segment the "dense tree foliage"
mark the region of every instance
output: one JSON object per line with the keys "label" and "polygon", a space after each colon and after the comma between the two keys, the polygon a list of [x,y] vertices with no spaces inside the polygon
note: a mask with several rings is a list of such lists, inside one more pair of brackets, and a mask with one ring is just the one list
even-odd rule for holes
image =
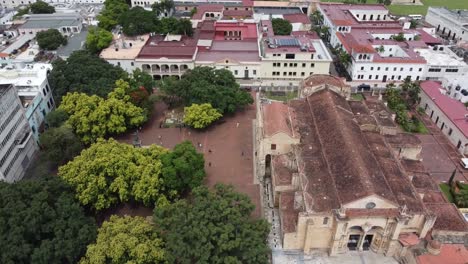
{"label": "dense tree foliage", "polygon": [[59,127],[67,120],[69,116],[68,115],[65,111],[59,109],[55,109],[47,114],[45,118],[47,126],[50,127]]}
{"label": "dense tree foliage", "polygon": [[96,227],[93,220],[85,216],[82,209],[74,199],[71,189],[58,178],[54,177],[31,181],[26,180],[13,184],[0,182],[0,263],[7,264],[34,263],[47,264],[76,263],[86,250],[86,245],[96,238]]}
{"label": "dense tree foliage", "polygon": [[49,82],[53,90],[56,97],[54,98],[56,103],[59,104],[62,97],[69,92],[78,92],[85,93],[89,95],[96,95],[104,97],[113,90],[116,80],[128,77],[127,76],[126,72],[119,67],[112,65],[97,56],[85,51],[74,51],[66,61],[59,59],[53,62],[53,69],[49,76]]}
{"label": "dense tree foliage", "polygon": [[152,96],[153,90],[155,83],[151,75],[145,72],[144,72],[137,68],[133,72],[128,80],[130,86],[127,92],[131,99],[131,102],[137,106],[141,107],[144,111],[145,116],[149,117],[153,111],[153,105],[157,98],[156,95]]}
{"label": "dense tree foliage", "polygon": [[132,8],[128,11],[122,14],[119,19],[119,23],[122,27],[125,34],[131,36],[139,35],[147,33],[156,31],[156,24],[158,20],[153,11],[147,11],[141,7],[137,6]]}
{"label": "dense tree foliage", "polygon": [[193,145],[190,141],[185,141],[173,147],[175,148],[171,151],[161,155],[161,159],[163,166],[162,173],[162,177],[168,190],[176,191],[180,195],[184,194],[192,189],[201,185],[205,177],[204,162],[204,158],[202,154],[198,153]]}
{"label": "dense tree foliage", "polygon": [[97,53],[106,48],[111,44],[113,37],[112,33],[102,28],[96,27],[90,27],[89,30],[86,40],[86,48],[92,53]]}
{"label": "dense tree foliage", "polygon": [[240,89],[239,85],[230,71],[223,69],[214,69],[210,67],[197,67],[184,74],[180,80],[168,79],[161,83],[161,90],[168,96],[174,96],[180,98],[185,105],[209,103],[221,113],[232,113],[241,108],[253,103],[253,100],[250,94]]}
{"label": "dense tree foliage", "polygon": [[111,263],[120,264],[131,263],[146,264],[165,263],[165,253],[163,241],[157,237],[150,222],[141,217],[133,217],[127,216],[123,217],[111,216],[109,221],[104,222],[98,231],[98,235],[96,243],[89,246],[87,250],[86,255],[79,263],[84,264]]}
{"label": "dense tree foliage", "polygon": [[42,1],[36,1],[30,5],[30,9],[33,14],[48,14],[55,13],[55,8],[47,3]]}
{"label": "dense tree foliage", "polygon": [[193,34],[193,30],[191,21],[188,19],[177,19],[173,17],[163,17],[159,22],[159,24],[157,28],[157,33],[166,34],[178,34],[192,36]]}
{"label": "dense tree foliage", "polygon": [[129,6],[126,2],[125,0],[105,0],[104,4],[104,8],[102,12],[98,15],[97,20],[98,18],[99,22],[98,26],[106,30],[111,30],[118,24],[120,16],[129,10]]}
{"label": "dense tree foliage", "polygon": [[275,35],[290,35],[292,31],[292,26],[290,22],[284,19],[278,18],[274,18],[271,20],[273,29]]}
{"label": "dense tree foliage", "polygon": [[184,108],[184,117],[183,122],[191,127],[199,129],[204,128],[208,126],[215,121],[222,117],[222,115],[208,103],[203,104],[193,104],[190,106]]}
{"label": "dense tree foliage", "polygon": [[36,38],[39,46],[41,49],[50,50],[55,50],[62,45],[66,45],[67,43],[67,38],[62,35],[57,29],[47,29],[49,30],[39,32],[36,34]]}
{"label": "dense tree foliage", "polygon": [[56,166],[64,164],[72,159],[79,154],[82,149],[83,149],[83,145],[80,140],[73,132],[72,128],[68,125],[63,125],[60,127],[54,128],[50,128],[40,135],[40,143],[45,155],[47,159],[52,165]]}
{"label": "dense tree foliage", "polygon": [[135,148],[131,145],[119,143],[112,139],[106,141],[100,139],[88,148],[82,151],[80,155],[70,162],[59,168],[59,176],[71,185],[76,191],[78,200],[83,204],[91,207],[97,210],[105,209],[120,202],[126,202],[131,199],[142,202],[147,205],[152,205],[163,196],[164,188],[160,175],[162,167],[160,156],[168,151],[161,147],[153,145],[148,148]]}
{"label": "dense tree foliage", "polygon": [[143,109],[135,105],[130,102],[130,96],[126,93],[129,89],[129,84],[121,79],[116,82],[116,88],[109,94],[107,100],[96,95],[90,96],[83,93],[70,93],[63,97],[59,109],[65,111],[69,116],[67,123],[72,127],[77,135],[81,138],[84,143],[91,143],[108,135],[123,133],[128,129],[140,125],[147,120]]}
{"label": "dense tree foliage", "polygon": [[156,225],[156,229],[166,244],[167,258],[170,263],[181,263],[185,264],[194,263],[268,263],[269,248],[267,244],[267,238],[269,231],[269,225],[266,220],[255,220],[250,216],[255,207],[247,196],[234,192],[232,186],[216,185],[213,191],[204,186],[194,189],[191,201],[181,200],[171,204],[158,206],[155,210],[154,220]]}
{"label": "dense tree foliage", "polygon": [[165,13],[168,14],[175,8],[175,5],[173,0],[161,0],[160,2],[156,2],[152,5],[152,9],[158,16]]}

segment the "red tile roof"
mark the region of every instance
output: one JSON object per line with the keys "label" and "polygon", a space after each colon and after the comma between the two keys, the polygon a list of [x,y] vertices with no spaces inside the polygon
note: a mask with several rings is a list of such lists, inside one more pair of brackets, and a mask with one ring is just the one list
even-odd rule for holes
{"label": "red tile roof", "polygon": [[414,233],[406,233],[404,234],[400,234],[399,237],[399,242],[405,246],[405,247],[410,246],[417,245],[420,241],[419,237]]}
{"label": "red tile roof", "polygon": [[224,6],[221,4],[202,4],[197,6],[197,12],[193,15],[192,19],[199,20],[201,20],[206,12],[221,12],[224,10]]}
{"label": "red tile roof", "polygon": [[326,16],[333,22],[335,26],[348,26],[362,24],[374,24],[381,23],[379,24],[390,23],[394,24],[399,22],[397,21],[359,21],[355,19],[353,15],[348,11],[353,10],[388,10],[384,5],[369,5],[371,4],[363,5],[342,4],[332,3],[320,3],[320,7],[324,12],[324,16]]}
{"label": "red tile roof", "polygon": [[431,81],[425,81],[421,83],[421,89],[428,97],[432,99],[435,104],[457,127],[464,135],[466,137],[468,137],[468,123],[465,117],[468,113],[467,108],[460,102],[445,95],[440,92],[445,91],[439,82]]}
{"label": "red tile roof", "polygon": [[262,109],[263,113],[264,131],[266,136],[270,137],[278,133],[284,133],[292,137],[297,137],[293,129],[293,124],[290,123],[296,118],[294,117],[295,113],[288,105],[281,102],[271,102],[271,104],[264,104]]}
{"label": "red tile roof", "polygon": [[236,17],[251,18],[253,15],[253,10],[226,10],[223,12],[223,16],[226,17]]}
{"label": "red tile roof", "polygon": [[309,18],[306,14],[297,13],[295,14],[285,14],[284,13],[283,18],[291,23],[298,23],[307,24],[311,24],[311,22]]}
{"label": "red tile roof", "polygon": [[417,263],[420,264],[442,264],[440,263],[449,264],[464,264],[468,263],[468,251],[463,244],[442,244],[441,246],[440,253],[437,255],[426,254],[417,256]]}

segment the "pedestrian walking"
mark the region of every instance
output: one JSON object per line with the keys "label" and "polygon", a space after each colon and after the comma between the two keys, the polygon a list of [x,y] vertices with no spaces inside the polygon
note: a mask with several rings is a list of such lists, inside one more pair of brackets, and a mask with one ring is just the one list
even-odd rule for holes
{"label": "pedestrian walking", "polygon": [[244,156],[244,152],[242,150],[241,156]]}
{"label": "pedestrian walking", "polygon": [[210,153],[212,153],[212,150],[210,149],[207,151]]}
{"label": "pedestrian walking", "polygon": [[209,167],[211,167],[211,162],[208,163]]}

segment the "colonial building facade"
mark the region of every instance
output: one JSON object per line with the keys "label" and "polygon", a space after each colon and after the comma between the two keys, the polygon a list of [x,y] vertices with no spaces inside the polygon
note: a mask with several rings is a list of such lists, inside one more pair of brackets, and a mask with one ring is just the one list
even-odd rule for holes
{"label": "colonial building facade", "polygon": [[257,134],[258,163],[271,187],[275,206],[279,209],[281,223],[282,245],[284,249],[301,250],[306,253],[325,252],[331,255],[339,254],[354,250],[369,250],[391,256],[400,254],[400,236],[407,234],[415,234],[420,238],[424,238],[432,228],[437,218],[423,203],[421,191],[415,187],[410,176],[403,167],[402,161],[410,161],[419,162],[421,149],[420,142],[415,136],[398,132],[391,115],[382,102],[377,100],[355,101],[348,101],[350,88],[337,78],[330,76],[319,75],[307,78],[302,84],[300,92],[302,99],[294,100],[286,104],[279,101],[259,104]]}

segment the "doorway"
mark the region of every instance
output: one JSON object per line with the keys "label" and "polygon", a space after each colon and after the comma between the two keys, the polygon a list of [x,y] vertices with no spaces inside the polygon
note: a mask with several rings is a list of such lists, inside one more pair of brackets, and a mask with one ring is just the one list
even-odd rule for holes
{"label": "doorway", "polygon": [[267,156],[266,154],[265,161],[265,178],[271,177],[271,156],[269,153]]}
{"label": "doorway", "polygon": [[382,81],[385,82],[387,81],[387,75],[384,75]]}
{"label": "doorway", "polygon": [[249,78],[249,70],[245,70],[244,78],[247,79]]}
{"label": "doorway", "polygon": [[373,235],[366,235],[364,239],[363,248],[363,250],[367,250],[365,251],[369,250],[371,243],[372,243]]}
{"label": "doorway", "polygon": [[354,234],[352,235],[350,235],[349,238],[347,246],[349,250],[354,250],[352,251],[358,250],[358,244],[360,240],[361,236],[362,235],[358,235]]}

